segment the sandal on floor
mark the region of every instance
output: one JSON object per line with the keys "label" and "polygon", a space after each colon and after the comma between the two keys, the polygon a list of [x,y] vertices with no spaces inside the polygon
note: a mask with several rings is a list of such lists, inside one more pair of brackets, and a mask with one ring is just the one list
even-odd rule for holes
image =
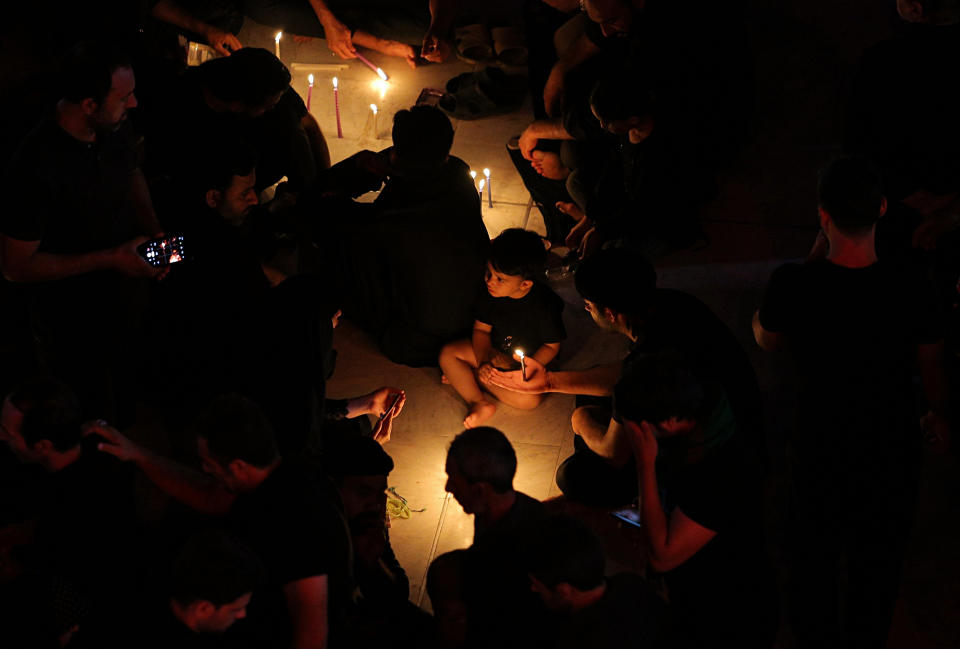
{"label": "sandal on floor", "polygon": [[468,76],[460,75],[447,84],[457,88],[455,93],[448,92],[439,100],[438,105],[452,117],[457,119],[470,120],[508,113],[517,109],[522,103],[525,91],[522,78],[511,77],[498,68],[488,67]]}
{"label": "sandal on floor", "polygon": [[490,61],[494,58],[494,50],[491,35],[483,24],[475,24],[456,28],[454,32],[454,42],[458,58],[466,62],[474,64]]}
{"label": "sandal on floor", "polygon": [[526,65],[528,58],[528,52],[523,34],[517,29],[511,26],[493,28],[491,31],[494,51],[500,63],[508,66],[517,67]]}

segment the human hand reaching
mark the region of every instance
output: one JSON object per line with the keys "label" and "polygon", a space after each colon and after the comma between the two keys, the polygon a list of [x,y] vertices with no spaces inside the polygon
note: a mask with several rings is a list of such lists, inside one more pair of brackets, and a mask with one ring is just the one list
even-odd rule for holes
{"label": "human hand reaching", "polygon": [[530,394],[539,394],[550,391],[549,373],[544,366],[531,356],[525,356],[525,368],[526,380],[524,380],[522,371],[518,369],[509,371],[499,370],[488,364],[481,366],[478,370],[478,377],[481,382],[503,388],[514,392]]}
{"label": "human hand reaching", "polygon": [[450,52],[450,45],[440,34],[432,24],[424,36],[421,48],[421,57],[429,61],[439,63],[445,61]]}
{"label": "human hand reaching", "polygon": [[202,34],[204,40],[220,54],[227,56],[243,47],[240,41],[234,34],[220,29],[211,25]]}
{"label": "human hand reaching", "polygon": [[151,238],[144,236],[140,236],[123,243],[109,251],[111,267],[118,272],[129,277],[159,279],[167,274],[169,267],[155,267],[148,263],[136,249]]}
{"label": "human hand reaching", "polygon": [[332,15],[329,15],[321,19],[327,44],[330,50],[342,59],[352,59],[357,57],[356,50],[352,41],[352,37],[351,30]]}
{"label": "human hand reaching", "polygon": [[81,433],[85,436],[96,434],[106,440],[98,444],[98,450],[110,454],[124,462],[131,461],[136,461],[142,452],[142,448],[102,420],[97,420],[83,424]]}

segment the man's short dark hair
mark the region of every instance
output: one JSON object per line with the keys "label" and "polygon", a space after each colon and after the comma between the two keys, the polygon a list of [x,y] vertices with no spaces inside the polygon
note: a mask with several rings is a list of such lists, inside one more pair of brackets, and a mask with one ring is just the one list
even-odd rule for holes
{"label": "man's short dark hair", "polygon": [[547,251],[540,236],[534,232],[520,228],[509,228],[500,233],[491,243],[489,257],[490,262],[494,269],[506,275],[519,276],[526,280],[532,280],[542,276],[547,258]]}
{"label": "man's short dark hair", "polygon": [[401,162],[421,166],[436,166],[442,164],[448,156],[453,142],[454,132],[449,118],[438,108],[431,106],[414,106],[409,109],[399,111],[395,114],[392,131],[392,138],[395,152]]}
{"label": "man's short dark hair", "polygon": [[387,476],[394,469],[394,462],[378,442],[371,438],[357,435],[346,435],[329,446],[327,461],[328,472],[333,479],[339,483],[347,476]]}
{"label": "man's short dark hair", "polygon": [[210,454],[225,466],[234,460],[241,460],[255,467],[264,468],[276,461],[279,455],[273,428],[260,407],[252,401],[244,397],[233,394],[216,397],[201,413],[192,426],[196,436],[205,440]]}
{"label": "man's short dark hair", "polygon": [[234,176],[249,176],[255,169],[258,161],[256,149],[247,141],[236,139],[221,139],[213,146],[218,155],[208,157],[203,167],[203,185],[202,190],[204,194],[211,189],[224,192],[231,186]]}
{"label": "man's short dark hair", "polygon": [[629,317],[645,315],[650,307],[656,287],[656,274],[652,265],[640,254],[624,248],[602,249],[582,262],[575,275],[575,286],[581,297],[594,303],[601,308],[606,308]]}
{"label": "man's short dark hair", "polygon": [[491,427],[478,427],[464,431],[455,437],[449,448],[447,458],[453,461],[459,471],[469,483],[489,483],[497,493],[505,493],[513,489],[513,479],[516,473],[517,461],[515,451],[506,436],[500,431]]}
{"label": "man's short dark hair", "polygon": [[605,557],[602,544],[594,532],[580,520],[567,515],[557,514],[539,522],[530,535],[527,547],[527,571],[551,589],[563,582],[581,591],[591,590],[603,584],[605,569]]}
{"label": "man's short dark hair", "polygon": [[828,214],[838,229],[842,232],[853,235],[867,233],[879,218],[883,197],[880,175],[875,166],[866,158],[854,156],[837,158],[825,166],[819,173],[818,194],[819,204]]}
{"label": "man's short dark hair", "polygon": [[637,423],[644,421],[655,424],[674,418],[697,420],[702,413],[706,398],[702,384],[677,354],[668,352],[661,354],[642,356],[628,366],[614,389],[615,412],[623,419]]}
{"label": "man's short dark hair", "polygon": [[78,103],[89,98],[101,105],[111,90],[113,73],[120,68],[131,67],[130,59],[126,54],[105,43],[92,41],[83,41],[71,48],[63,62],[59,81],[62,85],[62,98],[69,102]]}
{"label": "man's short dark hair", "polygon": [[653,95],[645,85],[632,78],[624,79],[623,73],[615,77],[607,77],[597,82],[593,88],[590,97],[590,106],[598,117],[606,124],[626,120],[632,117],[643,117],[649,115],[653,112]]}
{"label": "man's short dark hair", "polygon": [[207,601],[218,607],[235,601],[244,595],[253,591],[262,578],[262,565],[252,551],[236,539],[219,530],[211,529],[191,537],[184,545],[175,561],[172,574],[171,596],[179,605],[186,606],[198,601]]}
{"label": "man's short dark hair", "polygon": [[26,381],[10,394],[10,403],[23,413],[20,433],[26,444],[31,447],[41,440],[49,440],[57,451],[65,451],[76,447],[81,441],[82,412],[78,398],[67,385],[56,379],[49,377],[38,377]]}
{"label": "man's short dark hair", "polygon": [[239,102],[250,109],[262,106],[271,98],[283,92],[289,87],[291,76],[285,65],[272,53],[265,49],[246,47],[238,50],[228,57],[216,58],[204,63],[198,67],[202,82],[212,94],[222,101],[231,102]]}

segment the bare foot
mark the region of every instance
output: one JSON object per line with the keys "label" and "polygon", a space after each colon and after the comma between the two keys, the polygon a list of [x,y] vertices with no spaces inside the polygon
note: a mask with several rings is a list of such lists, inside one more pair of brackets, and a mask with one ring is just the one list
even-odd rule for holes
{"label": "bare foot", "polygon": [[441,384],[447,385],[451,385],[449,380],[446,376],[445,374],[441,374]]}
{"label": "bare foot", "polygon": [[481,425],[495,414],[497,408],[494,404],[484,401],[479,401],[470,405],[469,412],[463,423],[464,427],[468,429],[476,427]]}
{"label": "bare foot", "polygon": [[571,171],[563,165],[558,154],[551,152],[547,152],[536,150],[531,153],[533,158],[531,164],[536,171],[541,175],[549,179],[558,180],[565,180]]}

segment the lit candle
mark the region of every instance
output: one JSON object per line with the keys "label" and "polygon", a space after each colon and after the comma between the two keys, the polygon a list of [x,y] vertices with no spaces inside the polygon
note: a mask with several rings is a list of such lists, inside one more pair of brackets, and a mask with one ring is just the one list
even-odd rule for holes
{"label": "lit candle", "polygon": [[378,109],[376,104],[369,104],[373,115],[373,127],[374,137],[378,139],[378,119],[377,117],[378,113]]}
{"label": "lit candle", "polygon": [[477,172],[473,170],[472,169],[469,173],[474,183],[476,189],[476,182]]}
{"label": "lit candle", "polygon": [[333,86],[335,105],[335,110],[338,138],[343,138],[341,123],[339,99],[338,82],[338,78],[334,76],[332,80]]}
{"label": "lit candle", "polygon": [[490,180],[490,176],[491,176],[489,168],[484,168],[483,172],[485,177],[488,197],[488,207],[492,208],[492,184]]}
{"label": "lit candle", "polygon": [[519,349],[515,349],[515,354],[519,357],[521,369],[522,376],[522,380],[526,381],[527,379],[525,371],[525,355],[523,351]]}
{"label": "lit candle", "polygon": [[308,112],[310,111],[312,95],[312,91],[314,86],[314,75],[309,73],[308,78],[308,92],[306,106]]}
{"label": "lit candle", "polygon": [[364,56],[358,52],[356,54],[358,59],[373,71],[384,81],[388,81],[388,77],[381,68],[376,66]]}
{"label": "lit candle", "polygon": [[282,31],[278,31],[275,36],[275,54],[278,59],[280,58],[280,43],[282,36]]}
{"label": "lit candle", "polygon": [[481,206],[482,204],[482,197],[485,184],[485,180],[481,178],[479,185],[479,195],[481,199]]}
{"label": "lit candle", "polygon": [[377,79],[373,81],[373,86],[374,90],[378,91],[380,100],[383,101],[387,90],[389,85],[388,82],[381,79]]}

